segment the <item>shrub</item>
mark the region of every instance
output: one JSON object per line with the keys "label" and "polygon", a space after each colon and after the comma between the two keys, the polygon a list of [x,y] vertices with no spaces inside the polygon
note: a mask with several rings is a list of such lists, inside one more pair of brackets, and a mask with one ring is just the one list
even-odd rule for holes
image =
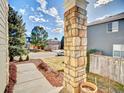
{"label": "shrub", "polygon": [[29,59],[29,55],[27,55],[26,60],[27,62]]}
{"label": "shrub", "polygon": [[20,55],[19,62],[23,61],[22,55],[21,57]]}
{"label": "shrub", "polygon": [[47,68],[49,68],[47,64],[42,62],[42,63],[39,64],[38,68],[44,70],[44,71],[48,71],[49,69]]}

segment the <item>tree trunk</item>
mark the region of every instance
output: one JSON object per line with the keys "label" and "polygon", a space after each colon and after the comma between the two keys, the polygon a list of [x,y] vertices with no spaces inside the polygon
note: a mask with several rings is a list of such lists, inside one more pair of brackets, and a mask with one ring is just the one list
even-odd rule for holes
{"label": "tree trunk", "polygon": [[21,57],[20,55],[19,62],[23,61],[22,56]]}
{"label": "tree trunk", "polygon": [[12,61],[14,61],[14,60],[13,56],[10,56],[10,61],[9,59],[10,63]]}

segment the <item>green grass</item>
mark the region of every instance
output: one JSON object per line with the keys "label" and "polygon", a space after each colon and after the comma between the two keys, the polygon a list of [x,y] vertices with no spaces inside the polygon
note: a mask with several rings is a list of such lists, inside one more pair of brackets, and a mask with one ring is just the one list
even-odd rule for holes
{"label": "green grass", "polygon": [[[111,88],[120,92],[120,93],[124,93],[124,85],[123,85],[119,83],[109,79],[96,74],[90,73],[88,73],[87,76],[87,80],[93,83],[95,83],[101,90],[101,88],[105,91],[107,92],[105,93],[108,93],[109,88]],[[95,77],[97,82],[96,84],[95,79]]]}
{"label": "green grass", "polygon": [[63,71],[64,69],[64,56],[55,56],[57,57],[52,57],[43,59],[44,62],[46,63],[52,68],[58,71]]}

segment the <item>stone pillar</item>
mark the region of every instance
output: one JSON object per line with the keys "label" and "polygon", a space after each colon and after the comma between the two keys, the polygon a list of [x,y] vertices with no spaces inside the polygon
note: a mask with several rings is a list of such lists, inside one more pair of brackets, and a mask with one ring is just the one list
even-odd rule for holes
{"label": "stone pillar", "polygon": [[86,80],[86,71],[85,71],[87,60],[86,54],[87,50],[87,19],[86,15],[87,13],[86,9],[87,5],[88,1],[87,3],[85,0],[65,0],[65,6],[64,23],[64,44],[65,60],[64,65],[65,63],[64,74],[64,86],[65,92],[63,93],[79,93],[79,86],[81,82],[85,82]]}

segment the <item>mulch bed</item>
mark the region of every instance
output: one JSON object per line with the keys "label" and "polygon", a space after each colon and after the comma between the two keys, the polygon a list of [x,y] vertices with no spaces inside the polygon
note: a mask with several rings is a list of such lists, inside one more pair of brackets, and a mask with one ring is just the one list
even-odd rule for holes
{"label": "mulch bed", "polygon": [[[55,71],[55,70],[50,67],[45,63],[41,60],[37,60],[37,62],[33,62],[37,67],[39,70],[40,71],[41,71],[46,78],[52,86],[58,87],[62,86],[63,79],[63,75],[64,76],[62,72]],[[32,61],[33,61],[33,60],[32,59]]]}
{"label": "mulch bed", "polygon": [[16,76],[17,78],[16,72],[17,74],[17,69],[15,63],[11,63],[10,61],[9,68],[9,81],[8,85],[7,85],[4,93],[13,93],[13,89],[16,82]]}
{"label": "mulch bed", "polygon": [[104,92],[100,90],[99,89],[97,93],[104,93]]}

